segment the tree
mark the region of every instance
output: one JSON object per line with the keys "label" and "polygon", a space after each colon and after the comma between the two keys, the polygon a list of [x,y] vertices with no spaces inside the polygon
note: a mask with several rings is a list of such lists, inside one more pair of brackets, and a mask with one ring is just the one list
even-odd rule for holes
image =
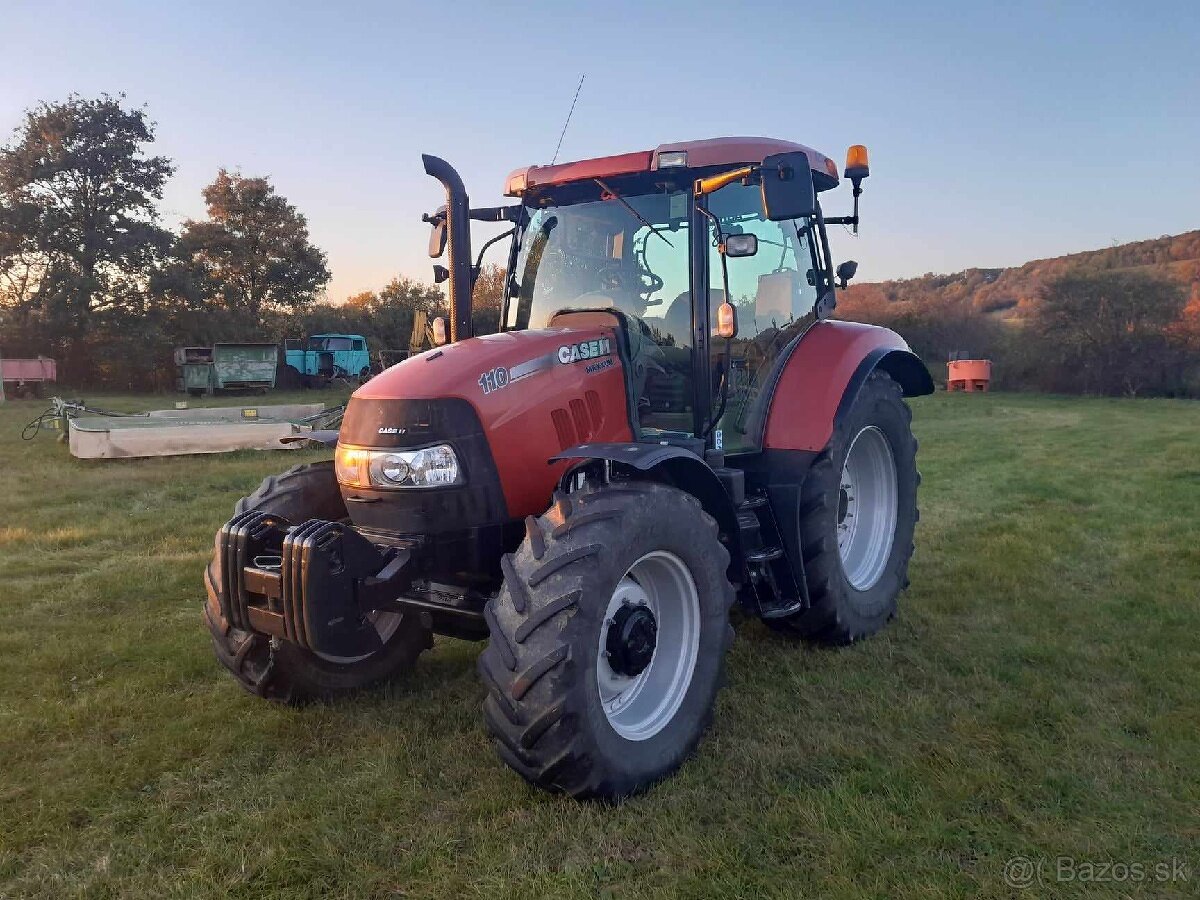
{"label": "tree", "polygon": [[61,354],[68,378],[88,367],[81,342],[105,313],[118,313],[124,303],[137,305],[149,278],[172,241],[170,233],[159,227],[156,206],[172,167],[167,157],[145,155],[145,147],[154,140],[154,129],[143,109],[122,109],[123,96],[87,100],[73,94],[63,103],[44,103],[28,111],[11,144],[0,150],[0,306],[8,307],[9,317],[39,338],[47,350]]}
{"label": "tree", "polygon": [[416,311],[424,311],[429,319],[446,313],[445,300],[439,288],[397,276],[379,291],[367,291],[351,296],[342,304],[324,302],[312,304],[294,313],[280,316],[268,326],[278,337],[293,337],[325,332],[337,332],[363,334],[372,350],[404,350],[408,348]]}
{"label": "tree", "polygon": [[1103,271],[1081,270],[1066,274],[1048,283],[1030,321],[1029,337],[1036,343],[1051,388],[1110,394],[1137,394],[1148,390],[1170,391],[1179,377],[1177,353],[1168,329],[1180,319],[1187,297],[1179,284],[1135,271]]}
{"label": "tree", "polygon": [[474,287],[472,302],[472,317],[474,334],[478,335],[495,333],[500,330],[500,319],[506,275],[504,268],[494,264],[490,264],[482,267]]}
{"label": "tree", "polygon": [[441,291],[437,287],[415,281],[405,277],[395,277],[378,292],[368,292],[349,298],[346,302],[346,308],[360,310],[381,349],[406,349],[409,345],[415,314],[419,311],[424,311],[428,320],[447,313],[446,301]]}
{"label": "tree", "polygon": [[190,268],[190,277],[204,295],[220,300],[227,309],[258,323],[266,310],[296,309],[311,303],[330,280],[325,254],[310,242],[306,218],[273,188],[266,177],[243,177],[221,169],[216,179],[202,191],[209,212],[207,221],[186,220],[180,239],[181,254]]}

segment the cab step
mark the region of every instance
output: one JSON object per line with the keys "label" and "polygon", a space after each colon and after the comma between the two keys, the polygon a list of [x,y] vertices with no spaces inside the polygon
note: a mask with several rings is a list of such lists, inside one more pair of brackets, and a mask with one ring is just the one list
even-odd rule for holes
{"label": "cab step", "polygon": [[787,618],[798,613],[804,609],[804,604],[802,600],[798,599],[788,604],[761,609],[759,614],[762,619],[767,620],[771,620]]}
{"label": "cab step", "polygon": [[752,598],[747,598],[754,612],[764,619],[784,618],[794,614],[804,607],[804,601],[782,547],[782,537],[768,497],[762,493],[747,495],[737,507],[737,519],[741,535],[744,558],[748,571]]}
{"label": "cab step", "polygon": [[783,554],[782,548],[776,547],[765,547],[754,551],[746,555],[746,562],[753,564],[769,563],[781,558]]}

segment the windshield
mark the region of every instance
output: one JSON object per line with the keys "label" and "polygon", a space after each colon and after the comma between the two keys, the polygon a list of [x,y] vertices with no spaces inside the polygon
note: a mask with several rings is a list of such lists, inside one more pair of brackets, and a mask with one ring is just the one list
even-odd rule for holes
{"label": "windshield", "polygon": [[351,349],[351,339],[343,337],[314,337],[310,339],[308,349],[319,351],[343,351]]}
{"label": "windshield", "polygon": [[688,217],[691,197],[685,192],[621,196],[576,204],[532,210],[519,252],[506,327],[512,329],[545,327],[554,313],[568,309],[613,308],[645,321],[646,325],[677,345],[689,345],[690,315],[688,257]]}

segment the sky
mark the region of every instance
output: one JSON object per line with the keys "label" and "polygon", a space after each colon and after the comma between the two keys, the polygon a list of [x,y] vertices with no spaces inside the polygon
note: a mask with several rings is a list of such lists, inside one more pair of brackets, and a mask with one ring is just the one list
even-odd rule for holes
{"label": "sky", "polygon": [[[861,234],[831,233],[835,261],[856,258],[860,282],[1003,265],[1200,228],[1200,73],[1200,2],[819,3],[729,2],[480,3],[147,2],[64,3],[51,0],[0,0],[5,42],[0,89],[0,142],[37,101],[122,92],[158,124],[154,149],[176,165],[162,204],[167,225],[205,214],[200,192],[221,167],[264,176],[307,216],[313,241],[329,254],[331,300],[379,287],[398,274],[429,281],[428,228],[419,218],[442,202],[441,187],[422,172],[421,152],[443,156],[460,170],[475,206],[501,204],[504,176],[515,167],[550,162],[580,76],[587,76],[559,154],[562,161],[652,148],[660,143],[728,135],[762,135],[798,141],[841,161],[852,142],[870,147],[872,175],[863,185]],[[850,211],[850,190],[846,184],[822,198],[827,215]]]}

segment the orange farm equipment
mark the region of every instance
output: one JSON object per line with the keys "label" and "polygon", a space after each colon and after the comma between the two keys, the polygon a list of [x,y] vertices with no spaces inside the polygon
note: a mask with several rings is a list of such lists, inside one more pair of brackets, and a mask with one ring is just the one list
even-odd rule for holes
{"label": "orange farm equipment", "polygon": [[969,392],[988,391],[990,387],[992,367],[991,360],[969,359],[949,360],[948,369],[947,390],[951,392],[958,391]]}

